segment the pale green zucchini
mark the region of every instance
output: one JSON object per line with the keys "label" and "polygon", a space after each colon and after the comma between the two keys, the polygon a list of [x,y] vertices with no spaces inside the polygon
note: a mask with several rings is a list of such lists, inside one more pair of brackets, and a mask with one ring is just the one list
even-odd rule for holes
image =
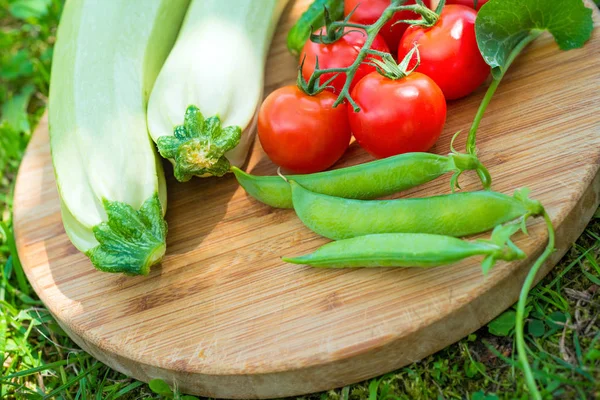
{"label": "pale green zucchini", "polygon": [[148,111],[148,125],[151,136],[156,141],[161,155],[173,161],[175,176],[180,181],[188,180],[193,176],[220,176],[229,171],[230,165],[241,166],[245,161],[255,132],[256,116],[262,99],[265,62],[276,25],[288,0],[192,0],[176,43],[161,71],[150,97]]}
{"label": "pale green zucchini", "polygon": [[161,164],[147,130],[146,117],[147,100],[160,69],[174,43],[190,0],[69,0],[65,5],[58,32],[51,78],[49,109],[51,151],[60,198],[65,229],[73,244],[90,258],[95,267],[103,271],[145,275],[152,265],[161,260],[165,250],[166,225],[164,218],[166,207],[166,188]]}

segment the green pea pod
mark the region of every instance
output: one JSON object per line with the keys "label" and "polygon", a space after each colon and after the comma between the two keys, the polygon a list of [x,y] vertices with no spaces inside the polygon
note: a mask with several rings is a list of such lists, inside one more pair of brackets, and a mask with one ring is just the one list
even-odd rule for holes
{"label": "green pea pod", "polygon": [[513,197],[491,191],[468,192],[423,198],[415,198],[388,200],[373,200],[369,201],[348,199],[315,193],[290,180],[294,208],[298,216],[307,227],[319,235],[336,240],[381,233],[425,233],[460,237],[488,231],[500,224],[530,215],[539,215],[544,211],[540,203],[527,197],[528,189],[517,191]]}
{"label": "green pea pod", "polygon": [[482,265],[485,273],[492,267],[497,260],[511,261],[524,258],[526,255],[510,241],[510,236],[519,229],[518,225],[496,226],[490,240],[467,241],[449,236],[419,233],[404,233],[376,234],[341,240],[324,245],[311,254],[289,258],[282,258],[285,262],[329,268],[368,267],[415,267],[426,268],[451,264],[472,256],[483,255],[485,257]]}
{"label": "green pea pod", "polygon": [[[428,153],[408,153],[345,168],[313,174],[301,175],[289,175],[288,179],[293,180],[313,191],[334,196],[357,199],[369,199],[381,197],[415,187],[439,177],[447,173],[453,172],[452,186],[456,185],[459,174],[467,170],[476,170],[481,178],[484,188],[489,188],[491,181],[488,171],[475,156],[466,154],[454,153],[444,156]],[[293,208],[290,185],[278,176],[255,176],[246,173],[233,166],[232,170],[241,186],[253,197],[259,201],[276,208]]]}
{"label": "green pea pod", "polygon": [[344,13],[344,0],[315,0],[301,16],[296,23],[290,30],[287,37],[287,46],[290,52],[294,55],[298,55],[301,51],[306,41],[309,37],[312,31],[322,27],[325,23],[325,16],[324,9],[327,8],[332,21],[343,19]]}

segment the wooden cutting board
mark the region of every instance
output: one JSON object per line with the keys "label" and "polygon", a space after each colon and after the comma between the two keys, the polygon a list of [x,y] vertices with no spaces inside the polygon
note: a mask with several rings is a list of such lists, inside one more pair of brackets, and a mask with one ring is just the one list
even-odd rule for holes
{"label": "wooden cutting board", "polygon": [[[547,242],[543,221],[530,220],[530,236],[518,235],[517,244],[530,256],[522,262],[501,263],[487,276],[483,276],[477,259],[438,269],[379,269],[323,270],[283,263],[279,257],[304,254],[327,242],[304,227],[292,210],[273,209],[248,197],[233,177],[197,179],[182,185],[170,179],[167,220],[169,225],[168,250],[163,262],[146,277],[129,277],[98,272],[70,243],[63,229],[48,144],[48,125],[43,119],[31,141],[18,176],[14,206],[17,245],[24,269],[35,291],[77,344],[110,367],[144,381],[159,377],[179,387],[183,392],[216,397],[261,398],[295,395],[338,387],[379,375],[425,357],[475,331],[516,301],[525,275]],[[494,178],[494,189],[509,194],[523,185],[532,189],[532,196],[544,202],[557,229],[557,249],[538,277],[545,275],[583,231],[600,201],[600,67],[600,38],[597,31],[583,50],[560,52],[548,34],[537,40],[514,64],[491,104],[481,126],[478,143],[480,157]],[[277,32],[268,61],[265,94],[293,81],[296,73],[295,61],[285,49],[285,34],[310,1],[301,0],[287,8]],[[482,87],[474,96],[450,104],[446,131],[432,151],[442,154],[448,153],[450,136],[458,130],[467,131],[484,92]],[[256,142],[246,170],[256,174],[275,174],[276,169]],[[449,193],[449,175],[401,195],[424,196]],[[370,157],[354,143],[337,167],[369,161]],[[473,172],[462,177],[463,190],[477,190],[480,186]],[[457,139],[457,148],[464,149],[465,134]]]}

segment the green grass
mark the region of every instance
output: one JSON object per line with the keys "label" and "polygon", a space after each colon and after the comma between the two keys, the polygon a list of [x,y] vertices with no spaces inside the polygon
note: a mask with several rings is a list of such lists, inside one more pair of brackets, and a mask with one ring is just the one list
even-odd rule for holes
{"label": "green grass", "polygon": [[[46,107],[52,46],[62,0],[0,0],[0,346],[0,399],[113,399],[186,398],[157,381],[149,385],[136,381],[110,369],[81,350],[66,336],[36,296],[25,278],[16,254],[11,228],[11,198],[16,170],[31,133]],[[600,398],[600,212],[553,271],[531,293],[528,299],[526,337],[536,377],[547,398]],[[421,361],[379,378],[331,391],[302,397],[302,399],[491,399],[528,398],[523,376],[518,366],[514,349],[514,310],[510,309],[487,326],[457,343]]]}

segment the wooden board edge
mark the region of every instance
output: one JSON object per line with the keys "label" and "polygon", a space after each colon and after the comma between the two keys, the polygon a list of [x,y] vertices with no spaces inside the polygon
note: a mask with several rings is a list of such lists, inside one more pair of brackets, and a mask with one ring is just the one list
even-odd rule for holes
{"label": "wooden board edge", "polygon": [[[287,397],[328,390],[375,377],[417,361],[458,341],[486,324],[516,302],[523,282],[530,266],[544,249],[540,248],[537,254],[532,254],[500,283],[494,286],[494,292],[499,290],[507,294],[500,299],[495,298],[490,302],[491,291],[474,296],[472,300],[431,324],[424,335],[422,331],[407,334],[379,347],[362,346],[355,351],[339,354],[340,358],[334,361],[291,370],[252,375],[210,375],[172,370],[158,367],[127,358],[117,353],[110,353],[72,331],[66,324],[58,322],[74,341],[84,350],[111,368],[145,382],[158,378],[178,387],[184,392],[203,396],[238,399]],[[537,283],[550,271],[582,233],[600,204],[600,165],[585,191],[557,229],[556,250],[542,268],[536,278]]]}

